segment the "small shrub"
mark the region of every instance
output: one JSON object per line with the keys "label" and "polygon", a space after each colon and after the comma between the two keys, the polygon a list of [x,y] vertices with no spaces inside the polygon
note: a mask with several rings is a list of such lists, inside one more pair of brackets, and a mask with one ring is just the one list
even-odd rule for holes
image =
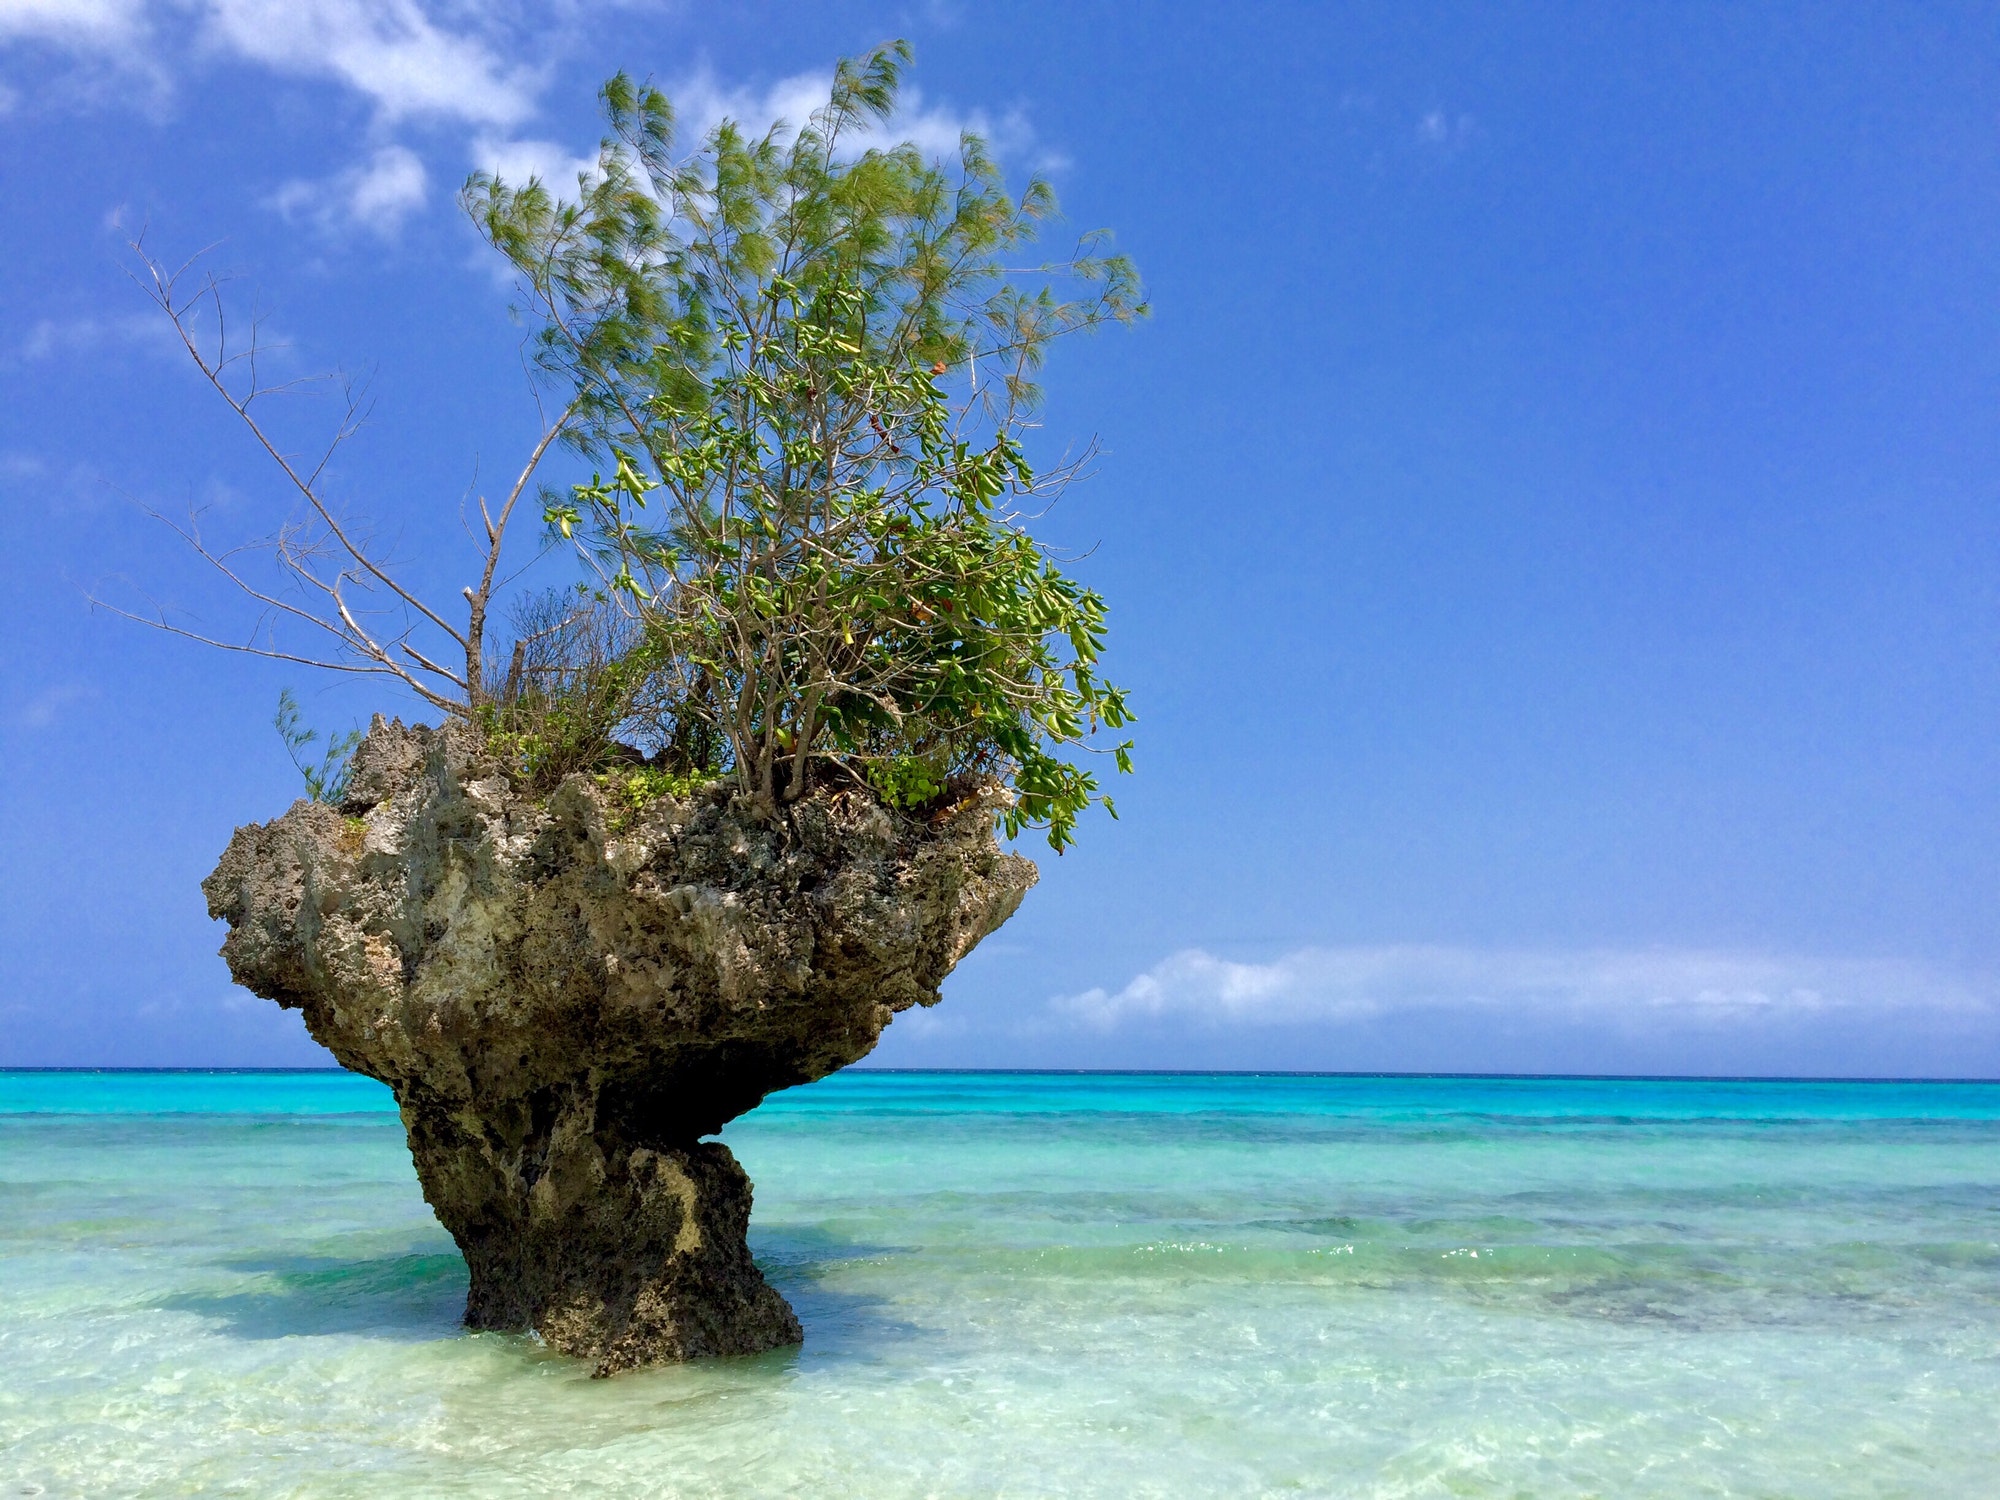
{"label": "small shrub", "polygon": [[632,765],[601,773],[593,779],[607,794],[617,816],[616,827],[626,827],[651,805],[666,797],[684,801],[701,787],[721,778],[711,773],[697,772],[676,772],[653,765]]}
{"label": "small shrub", "polygon": [[351,755],[364,737],[359,729],[330,740],[318,764],[314,765],[308,757],[308,748],[319,740],[319,732],[301,725],[298,704],[289,688],[282,690],[273,722],[293,763],[303,777],[308,797],[315,802],[337,803],[343,800],[349,776]]}
{"label": "small shrub", "polygon": [[934,801],[946,793],[950,770],[936,758],[904,755],[878,760],[868,764],[866,775],[870,787],[890,806],[903,810],[912,810]]}

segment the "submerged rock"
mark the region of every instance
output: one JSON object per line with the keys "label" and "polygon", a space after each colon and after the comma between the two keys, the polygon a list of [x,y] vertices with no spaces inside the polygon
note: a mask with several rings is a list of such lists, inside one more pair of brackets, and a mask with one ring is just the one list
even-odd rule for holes
{"label": "submerged rock", "polygon": [[204,888],[211,914],[231,924],[222,952],[237,983],[304,1015],[308,1030],[348,1068],[383,1080],[397,1095],[423,1193],[463,1251],[472,1275],[465,1322],[476,1329],[537,1330],[552,1348],[595,1361],[601,1374],[647,1364],[800,1343],[799,1322],[754,1266],[746,1244],[752,1186],[726,1146],[702,1139],[776,1090],[813,1080],[866,1056],[896,1012],[937,1002],[939,983],[966,953],[1013,914],[1036,875],[1031,861],[998,849],[993,823],[1006,791],[985,783],[929,822],[894,815],[864,791],[815,789],[771,823],[719,785],[632,811],[579,775],[539,801],[517,791],[465,730],[411,728],[377,718],[357,753],[342,806],[300,801],[279,821],[240,828]]}

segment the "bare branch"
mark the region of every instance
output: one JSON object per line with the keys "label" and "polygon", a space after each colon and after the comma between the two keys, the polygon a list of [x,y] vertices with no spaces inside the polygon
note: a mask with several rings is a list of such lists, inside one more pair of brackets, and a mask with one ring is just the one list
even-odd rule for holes
{"label": "bare branch", "polygon": [[[119,615],[214,645],[333,670],[393,676],[429,702],[454,714],[469,714],[481,700],[483,635],[494,588],[520,574],[502,575],[501,558],[510,517],[552,445],[567,432],[575,408],[544,424],[527,462],[498,511],[479,498],[483,537],[478,585],[464,590],[470,614],[459,624],[400,580],[387,555],[330,501],[322,486],[338,453],[366,424],[370,410],[365,385],[337,376],[342,405],[329,438],[307,458],[297,458],[280,446],[261,409],[268,398],[301,390],[333,377],[270,379],[263,317],[255,312],[240,332],[228,306],[228,277],[204,268],[211,247],[172,268],[150,255],[142,237],[133,241],[133,280],[171,322],[185,354],[275,468],[300,510],[262,538],[217,551],[202,539],[197,512],[183,526],[151,511],[220,576],[259,608],[259,632],[280,621],[331,638],[339,648],[332,658],[270,646],[235,644],[177,625],[161,609],[149,616],[94,597],[92,603]],[[347,597],[352,588],[382,592],[401,622],[385,633]],[[437,631],[466,657],[463,672],[445,667],[411,635],[414,628]],[[278,577],[291,581],[279,591],[253,577],[238,559],[264,551]]]}
{"label": "bare branch", "polygon": [[121,618],[218,649],[352,675],[388,675],[398,678],[434,705],[447,711],[454,708],[453,702],[434,693],[408,674],[393,667],[319,659],[250,644],[221,640],[173,623],[162,616],[154,617],[138,614],[92,596],[90,606]]}
{"label": "bare branch", "polygon": [[[359,567],[462,646],[467,638],[453,625],[392,576],[353,536],[316,486],[338,448],[358,431],[364,412],[351,386],[345,390],[346,407],[335,433],[312,468],[303,473],[277,445],[251,408],[255,401],[278,390],[256,385],[255,363],[261,351],[254,323],[251,341],[244,353],[230,356],[221,281],[211,274],[193,296],[182,300],[177,294],[179,279],[192,268],[193,262],[170,274],[135,240],[131,247],[149,273],[150,285],[139,283],[171,321],[188,356],[323,525]],[[204,301],[212,305],[217,327],[216,353],[207,353],[193,331],[192,317]],[[248,360],[252,384],[241,396],[228,384],[227,373],[233,360]]]}

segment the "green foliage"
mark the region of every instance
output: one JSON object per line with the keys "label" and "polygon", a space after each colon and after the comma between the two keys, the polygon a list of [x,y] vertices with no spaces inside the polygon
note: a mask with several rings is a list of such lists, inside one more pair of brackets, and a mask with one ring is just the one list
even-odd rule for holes
{"label": "green foliage", "polygon": [[610,795],[616,805],[628,814],[635,815],[663,797],[685,800],[702,786],[718,780],[715,775],[698,771],[676,772],[655,765],[628,765],[601,773],[595,778],[597,785]]}
{"label": "green foliage", "polygon": [[[901,807],[935,800],[959,773],[997,773],[1016,793],[1007,832],[1040,825],[1061,851],[1085,807],[1107,799],[1073,753],[1100,749],[1129,771],[1130,742],[1098,743],[1133,717],[1122,693],[1099,675],[1106,607],[1033,540],[1023,518],[1058,494],[1078,464],[1036,474],[1022,447],[1048,345],[1065,334],[1144,315],[1136,273],[1090,234],[1068,256],[1024,273],[1006,268],[1054,219],[1054,195],[1040,179],[1012,197],[982,142],[967,134],[954,163],[928,161],[911,145],[854,150],[854,137],[892,113],[907,49],[899,44],[840,66],[830,99],[797,134],[778,128],[754,140],[726,121],[687,159],[674,156],[673,108],[661,93],[618,76],[602,92],[612,132],[577,203],[481,174],[468,183],[464,202],[489,239],[515,266],[542,322],[535,348],[542,369],[575,396],[575,442],[601,465],[591,483],[545,499],[545,520],[596,569],[602,597],[633,622],[620,703],[650,729],[674,775],[725,771],[775,809],[820,775],[846,771]],[[583,716],[600,726],[610,709],[595,704]]]}
{"label": "green foliage", "polygon": [[348,780],[351,755],[364,736],[358,729],[329,741],[317,765],[313,764],[308,755],[309,747],[319,740],[318,731],[301,726],[298,704],[288,687],[282,690],[273,723],[285,745],[290,758],[303,777],[308,797],[313,801],[334,804],[343,800]]}
{"label": "green foliage", "polygon": [[542,702],[483,704],[475,713],[480,727],[485,730],[487,751],[516,779],[539,791],[550,790],[572,772],[592,772],[613,751],[610,728],[598,702],[569,700],[557,694]]}
{"label": "green foliage", "polygon": [[912,809],[940,799],[949,789],[949,768],[937,759],[908,754],[894,755],[875,761],[867,767],[867,780],[885,802],[894,807]]}

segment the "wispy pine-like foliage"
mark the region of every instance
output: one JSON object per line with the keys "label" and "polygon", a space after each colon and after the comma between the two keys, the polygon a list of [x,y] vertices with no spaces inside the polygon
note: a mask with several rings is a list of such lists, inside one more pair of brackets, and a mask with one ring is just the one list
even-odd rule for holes
{"label": "wispy pine-like foliage", "polygon": [[563,437],[600,466],[593,483],[544,497],[546,522],[574,543],[635,632],[621,659],[631,713],[679,770],[728,774],[775,812],[822,775],[857,776],[903,807],[942,803],[965,773],[999,774],[1016,794],[1008,831],[1040,825],[1059,851],[1092,801],[1110,802],[1076,753],[1100,749],[1128,770],[1130,741],[1102,742],[1132,718],[1122,692],[1099,676],[1105,605],[1035,542],[1025,523],[1079,474],[1081,459],[1036,473],[1020,442],[1040,405],[1039,371],[1056,338],[1145,314],[1134,268],[1091,234],[1061,258],[1015,267],[1056,220],[1055,195],[1039,178],[1012,195],[984,142],[968,133],[949,162],[873,138],[893,114],[908,48],[898,43],[839,66],[828,101],[796,130],[782,123],[755,137],[728,121],[680,155],[670,100],[620,74],[601,93],[610,133],[573,202],[542,185],[474,176],[462,197],[469,214],[516,270],[537,323],[536,358],[572,413]]}

